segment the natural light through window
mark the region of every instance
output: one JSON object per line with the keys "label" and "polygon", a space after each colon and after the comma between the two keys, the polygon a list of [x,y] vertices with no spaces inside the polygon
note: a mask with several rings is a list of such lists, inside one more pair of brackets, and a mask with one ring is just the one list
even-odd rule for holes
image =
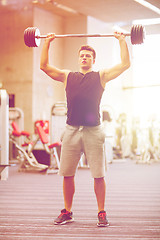
{"label": "natural light through window", "polygon": [[142,121],[146,119],[147,120],[150,116],[154,114],[160,119],[159,102],[160,104],[160,43],[160,35],[147,35],[144,45],[137,45],[133,46],[133,102],[133,111],[135,116],[139,116]]}

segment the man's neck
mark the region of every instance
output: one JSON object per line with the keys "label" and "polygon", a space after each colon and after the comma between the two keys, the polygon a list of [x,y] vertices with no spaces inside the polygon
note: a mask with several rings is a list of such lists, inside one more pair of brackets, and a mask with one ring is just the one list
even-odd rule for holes
{"label": "man's neck", "polygon": [[82,72],[80,73],[85,74],[92,71],[91,67],[90,69],[85,69],[81,68],[79,72]]}

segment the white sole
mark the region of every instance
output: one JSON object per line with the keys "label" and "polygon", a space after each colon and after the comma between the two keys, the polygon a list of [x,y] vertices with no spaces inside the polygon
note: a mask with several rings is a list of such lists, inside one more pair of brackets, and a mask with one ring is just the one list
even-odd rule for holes
{"label": "white sole", "polygon": [[97,223],[97,226],[100,227],[108,227],[109,226],[109,222],[108,224],[101,224]]}
{"label": "white sole", "polygon": [[65,222],[59,223],[54,222],[54,225],[64,225],[68,223],[70,223],[74,221],[73,217],[72,219],[64,221]]}

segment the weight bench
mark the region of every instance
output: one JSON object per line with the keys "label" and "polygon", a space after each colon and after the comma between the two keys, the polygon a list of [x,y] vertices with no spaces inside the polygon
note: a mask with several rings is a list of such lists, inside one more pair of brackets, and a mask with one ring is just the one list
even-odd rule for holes
{"label": "weight bench", "polygon": [[20,136],[22,135],[27,137],[28,139],[30,137],[30,133],[26,131],[20,131],[16,122],[12,122],[12,125],[11,123],[13,130],[12,134],[14,132],[15,135]]}
{"label": "weight bench", "polygon": [[[44,148],[49,155],[50,153],[50,159],[53,157],[55,158],[58,169],[59,169],[60,165],[60,162],[57,151],[57,147],[61,147],[61,142],[57,142],[50,144],[49,145],[49,140],[48,135],[44,130],[40,123],[36,123],[36,126],[35,124],[37,131],[37,132],[42,143],[44,147]],[[51,159],[50,161],[50,169],[54,169],[53,168]]]}

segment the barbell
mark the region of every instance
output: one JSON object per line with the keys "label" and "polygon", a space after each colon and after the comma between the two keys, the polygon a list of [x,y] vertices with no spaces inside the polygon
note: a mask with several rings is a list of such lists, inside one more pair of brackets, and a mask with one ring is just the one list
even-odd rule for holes
{"label": "barbell", "polygon": [[[41,39],[45,38],[48,36],[46,35],[40,35],[40,30],[36,27],[28,27],[24,32],[24,41],[27,47],[37,47],[40,45]],[[133,45],[137,44],[141,44],[144,42],[145,36],[145,30],[143,26],[141,25],[133,25],[130,33],[124,33],[125,36],[130,36],[131,38],[131,42]],[[70,38],[77,37],[114,37],[114,34],[66,34],[64,35],[55,35],[55,38],[65,38],[72,37]]]}

